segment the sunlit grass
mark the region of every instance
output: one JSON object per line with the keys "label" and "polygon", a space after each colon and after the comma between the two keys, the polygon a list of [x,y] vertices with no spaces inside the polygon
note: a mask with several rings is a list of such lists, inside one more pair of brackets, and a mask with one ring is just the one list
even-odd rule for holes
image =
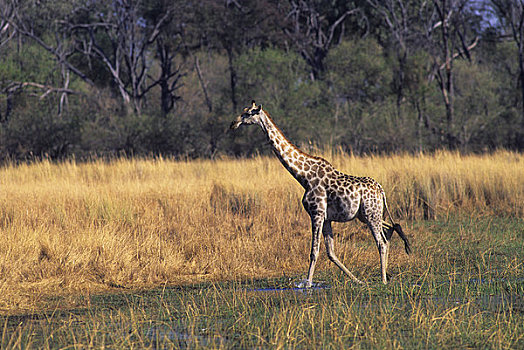
{"label": "sunlit grass", "polygon": [[[147,160],[133,159],[98,160],[86,163],[68,161],[57,164],[47,161],[25,164],[7,164],[0,169],[0,233],[3,241],[0,247],[0,309],[7,312],[37,308],[46,305],[49,296],[99,292],[111,290],[146,288],[192,282],[230,280],[301,274],[307,269],[310,239],[309,218],[301,206],[302,189],[273,157],[258,157],[251,159],[176,161],[159,158]],[[429,242],[413,220],[428,219],[446,220],[458,216],[486,217],[497,216],[522,218],[524,211],[524,155],[508,152],[467,156],[446,152],[416,156],[404,155],[359,157],[333,152],[324,156],[336,167],[349,174],[375,177],[387,191],[389,206],[414,242],[415,254],[409,261],[396,238],[390,258],[390,272],[423,271],[429,258],[427,246],[432,243],[436,250],[441,242]],[[352,270],[372,279],[378,274],[378,255],[373,242],[364,226],[357,222],[333,226],[337,234],[335,248],[339,256]],[[475,242],[483,239],[466,230],[448,234],[459,242]],[[321,256],[319,269],[332,266]],[[517,231],[513,239],[522,241],[522,234]]]}

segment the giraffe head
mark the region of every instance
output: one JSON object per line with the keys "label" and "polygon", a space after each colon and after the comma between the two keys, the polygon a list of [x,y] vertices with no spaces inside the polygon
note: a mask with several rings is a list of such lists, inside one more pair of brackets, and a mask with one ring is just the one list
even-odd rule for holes
{"label": "giraffe head", "polygon": [[241,115],[236,118],[231,124],[230,129],[234,130],[238,128],[240,125],[244,124],[248,125],[251,124],[255,124],[259,122],[262,109],[261,105],[257,106],[253,99],[251,107],[246,107]]}

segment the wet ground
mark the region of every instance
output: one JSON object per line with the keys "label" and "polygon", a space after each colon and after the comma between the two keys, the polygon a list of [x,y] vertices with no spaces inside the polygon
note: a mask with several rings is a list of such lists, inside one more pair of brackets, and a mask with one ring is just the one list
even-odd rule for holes
{"label": "wet ground", "polygon": [[[455,280],[451,286],[449,281],[434,282],[430,289],[425,283],[406,283],[401,286],[394,283],[386,287],[378,283],[368,286],[367,292],[350,285],[341,285],[338,281],[317,282],[310,288],[297,287],[300,283],[282,279],[218,284],[203,284],[132,293],[91,296],[88,307],[65,310],[57,309],[44,312],[4,317],[0,320],[4,326],[4,338],[1,345],[6,345],[7,334],[27,331],[33,335],[31,342],[45,345],[45,337],[59,329],[77,337],[88,329],[111,343],[124,343],[130,338],[146,347],[161,348],[172,346],[179,348],[203,347],[207,348],[234,347],[243,334],[227,334],[242,317],[243,312],[258,312],[247,310],[258,306],[281,308],[286,306],[315,305],[325,308],[331,307],[331,300],[338,299],[346,312],[368,314],[388,308],[400,313],[412,313],[415,309],[450,310],[465,306],[473,316],[481,312],[497,314],[508,312],[516,313],[524,319],[524,277],[510,280],[500,279],[466,279],[462,281]],[[394,288],[412,291],[396,293]],[[241,304],[231,308],[228,304]]]}

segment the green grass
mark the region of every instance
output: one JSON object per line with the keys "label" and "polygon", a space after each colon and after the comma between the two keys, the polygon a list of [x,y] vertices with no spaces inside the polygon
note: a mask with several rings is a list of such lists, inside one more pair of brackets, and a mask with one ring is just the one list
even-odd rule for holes
{"label": "green grass", "polygon": [[[420,232],[413,244],[418,254],[414,259],[425,260],[424,264],[413,260],[407,266],[398,266],[390,270],[390,282],[387,286],[380,283],[378,267],[352,266],[353,271],[369,283],[364,287],[355,286],[335,268],[327,264],[315,276],[315,281],[324,283],[330,288],[296,292],[292,287],[305,276],[301,275],[259,280],[230,281],[181,286],[170,286],[141,292],[124,290],[116,294],[61,296],[47,300],[46,311],[0,317],[2,327],[0,348],[7,348],[222,348],[323,348],[328,349],[353,348],[492,348],[497,349],[524,348],[524,221],[519,217],[452,218],[447,221],[420,221],[410,223],[409,230]],[[259,291],[263,288],[281,288],[275,291]]]}

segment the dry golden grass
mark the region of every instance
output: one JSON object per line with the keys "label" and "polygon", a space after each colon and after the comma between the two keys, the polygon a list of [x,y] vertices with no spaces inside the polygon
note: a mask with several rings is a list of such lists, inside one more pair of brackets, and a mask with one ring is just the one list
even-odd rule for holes
{"label": "dry golden grass", "polygon": [[[69,161],[57,164],[46,161],[29,164],[3,166],[0,172],[0,311],[36,308],[49,295],[97,292],[121,287],[140,288],[204,280],[216,280],[304,273],[308,263],[310,237],[309,218],[301,206],[302,189],[273,156],[238,160],[231,159],[186,161],[122,159],[84,163]],[[508,152],[465,156],[447,152],[415,156],[406,155],[357,157],[336,153],[324,155],[335,167],[349,174],[375,177],[386,190],[389,205],[396,217],[401,220],[443,217],[460,214],[490,214],[522,217],[524,213],[524,155]],[[378,264],[378,255],[369,234],[360,223],[336,224],[337,235],[335,249],[347,266],[366,265],[375,268]],[[400,243],[390,256],[390,267],[407,265]],[[410,230],[408,225],[406,230],[417,246],[417,233]],[[320,257],[320,268],[327,265],[326,258]]]}

